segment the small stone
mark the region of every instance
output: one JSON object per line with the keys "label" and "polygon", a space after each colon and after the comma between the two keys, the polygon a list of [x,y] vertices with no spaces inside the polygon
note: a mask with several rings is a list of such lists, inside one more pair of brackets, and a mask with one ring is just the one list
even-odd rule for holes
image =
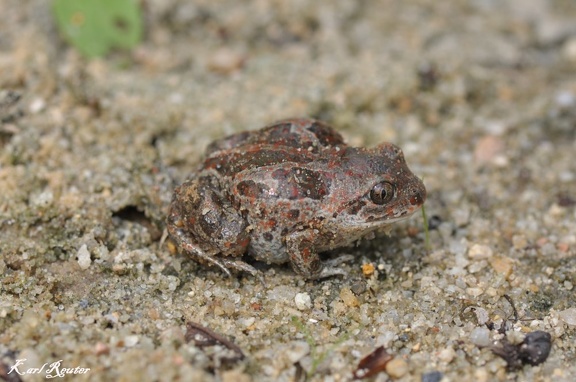
{"label": "small stone", "polygon": [[439,354],[438,353],[438,358],[442,361],[446,363],[450,363],[454,358],[456,354],[453,348],[446,348],[442,350],[441,350]]}
{"label": "small stone", "polygon": [[409,370],[407,362],[401,358],[394,358],[387,363],[385,368],[386,372],[391,378],[395,379],[400,378],[407,374]]}
{"label": "small stone", "polygon": [[351,291],[356,295],[360,295],[366,291],[367,290],[367,286],[365,281],[363,280],[358,280],[354,282],[353,282],[350,287]]}
{"label": "small stone", "polygon": [[289,344],[287,349],[283,352],[285,356],[289,359],[290,363],[293,364],[299,361],[305,356],[310,353],[310,348],[309,344],[305,341],[294,341]]}
{"label": "small stone", "polygon": [[238,321],[239,324],[246,328],[250,328],[255,322],[256,321],[255,317],[242,317],[244,318],[239,318]]}
{"label": "small stone", "polygon": [[474,380],[477,382],[485,382],[490,381],[490,376],[489,371],[483,368],[479,368],[481,369],[476,369],[474,372]]}
{"label": "small stone", "polygon": [[148,310],[148,317],[152,319],[152,320],[156,320],[160,319],[160,315],[157,309],[152,308]]}
{"label": "small stone", "polygon": [[558,312],[560,319],[570,326],[576,326],[576,308],[568,308],[568,309]]}
{"label": "small stone", "polygon": [[477,307],[474,310],[474,312],[478,321],[478,325],[483,325],[488,322],[489,318],[489,315],[485,308]]}
{"label": "small stone", "polygon": [[466,288],[466,293],[471,296],[473,297],[477,297],[481,295],[482,295],[483,291],[481,288],[477,288],[471,287],[470,288]]}
{"label": "small stone", "polygon": [[469,258],[477,260],[482,259],[486,259],[492,257],[493,253],[492,249],[488,246],[479,244],[475,244],[470,247],[470,248],[468,252],[468,256]]}
{"label": "small stone", "polygon": [[124,343],[125,347],[132,347],[136,345],[139,341],[139,337],[136,335],[129,335],[124,338]]}
{"label": "small stone", "polygon": [[248,382],[252,381],[252,378],[246,373],[242,371],[238,368],[230,370],[222,371],[222,376],[221,378],[222,382]]}
{"label": "small stone", "polygon": [[563,50],[564,57],[571,61],[576,62],[576,37],[574,37],[569,39],[564,43]]}
{"label": "small stone", "polygon": [[297,309],[302,311],[304,310],[308,310],[312,308],[312,303],[310,295],[307,293],[297,293],[295,296],[295,302]]}
{"label": "small stone", "polygon": [[213,54],[208,63],[208,69],[214,72],[221,74],[229,74],[239,69],[244,65],[245,59],[244,55],[227,48],[223,48],[218,50]]}
{"label": "small stone", "polygon": [[486,260],[482,260],[480,261],[475,261],[471,263],[468,267],[468,269],[470,272],[471,273],[475,273],[479,272],[484,269],[487,265],[487,264]]}
{"label": "small stone", "polygon": [[470,335],[470,338],[471,342],[475,344],[476,346],[483,347],[489,346],[491,342],[490,339],[490,330],[484,327],[478,327],[473,329]]}
{"label": "small stone", "polygon": [[481,166],[485,164],[496,163],[502,160],[498,157],[502,157],[505,147],[502,139],[496,136],[488,135],[481,138],[477,143],[474,152],[474,157],[476,164]]}
{"label": "small stone", "polygon": [[513,260],[507,257],[493,257],[488,260],[490,264],[496,273],[501,274],[507,279],[511,274],[513,269]]}
{"label": "small stone", "polygon": [[362,272],[365,277],[369,277],[374,273],[375,269],[375,267],[373,263],[367,263],[362,265]]}
{"label": "small stone", "polygon": [[527,247],[528,246],[528,242],[526,236],[522,234],[517,234],[519,235],[514,235],[512,238],[512,243],[515,249],[517,250],[521,250]]}
{"label": "small stone", "polygon": [[97,355],[102,355],[109,354],[110,350],[109,346],[106,344],[101,342],[97,342],[94,349],[94,353]]}
{"label": "small stone", "polygon": [[[562,108],[568,108],[573,107],[576,103],[576,96],[572,91],[566,90],[560,90],[555,96],[554,98],[556,105]],[[571,179],[565,179],[568,181]],[[576,38],[575,41],[576,43]]]}
{"label": "small stone", "polygon": [[36,207],[45,208],[49,207],[52,203],[54,198],[52,191],[49,189],[47,189],[38,194],[32,195],[30,199],[30,203]]}
{"label": "small stone", "polygon": [[524,341],[526,336],[523,332],[512,330],[511,330],[506,333],[506,340],[510,343],[514,345],[519,345]]}
{"label": "small stone", "polygon": [[79,249],[77,253],[78,263],[81,269],[85,270],[89,268],[91,264],[90,252],[88,251],[87,246],[86,244],[83,244]]}
{"label": "small stone", "polygon": [[422,374],[421,381],[422,382],[439,382],[442,380],[443,374],[439,371],[433,371]]}
{"label": "small stone", "polygon": [[29,109],[32,114],[36,114],[38,113],[44,109],[46,105],[46,102],[41,98],[35,98],[30,104]]}
{"label": "small stone", "polygon": [[360,304],[358,299],[352,292],[349,288],[342,288],[340,292],[340,297],[346,306],[351,307],[358,307]]}
{"label": "small stone", "polygon": [[557,248],[559,252],[563,253],[567,253],[570,248],[570,244],[561,242],[557,244],[556,248]]}

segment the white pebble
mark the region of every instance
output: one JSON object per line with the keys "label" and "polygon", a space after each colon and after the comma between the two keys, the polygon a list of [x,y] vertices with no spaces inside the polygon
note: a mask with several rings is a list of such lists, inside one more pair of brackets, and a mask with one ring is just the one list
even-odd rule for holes
{"label": "white pebble", "polygon": [[484,259],[492,257],[493,253],[492,249],[488,246],[479,244],[475,244],[470,247],[470,248],[468,252],[468,257],[472,259]]}
{"label": "white pebble", "polygon": [[255,323],[256,320],[255,317],[245,317],[238,319],[239,324],[247,328],[251,326]]}
{"label": "white pebble", "polygon": [[467,242],[464,240],[452,240],[449,244],[449,248],[450,252],[457,256],[461,256],[465,254],[467,249]]}
{"label": "white pebble", "polygon": [[450,363],[454,358],[456,355],[456,354],[453,348],[446,348],[442,350],[441,350],[439,354],[438,353],[438,358],[442,361],[446,363]]}
{"label": "white pebble", "polygon": [[288,347],[284,353],[285,355],[290,361],[293,364],[297,362],[305,356],[310,353],[310,348],[309,344],[305,341],[292,341],[288,346]]}
{"label": "white pebble", "polygon": [[127,347],[132,347],[136,345],[139,341],[139,337],[136,335],[129,335],[124,338],[124,345]]}
{"label": "white pebble", "polygon": [[471,288],[466,288],[466,293],[471,296],[473,297],[477,297],[481,295],[482,295],[483,291],[481,288],[469,287]]}
{"label": "white pebble", "polygon": [[568,309],[558,312],[559,318],[567,324],[572,326],[576,326],[576,308],[568,308]]}
{"label": "white pebble", "polygon": [[78,263],[81,269],[84,270],[88,269],[90,267],[91,263],[90,253],[89,252],[86,244],[83,244],[79,249],[77,253]]}
{"label": "white pebble", "polygon": [[490,330],[484,327],[477,327],[472,330],[470,337],[471,342],[478,346],[484,347],[489,346],[491,342],[490,339]]}
{"label": "white pebble", "polygon": [[32,114],[35,114],[41,111],[45,108],[46,104],[46,103],[43,99],[39,98],[35,98],[30,104],[29,109]]}
{"label": "white pebble", "polygon": [[[576,105],[576,98],[574,94],[570,91],[563,90],[565,91],[563,91],[558,92],[555,96],[555,100],[557,105],[563,107],[572,107],[575,103]],[[575,42],[575,50],[576,48],[576,40],[574,40]]]}
{"label": "white pebble", "polygon": [[37,207],[45,208],[51,205],[53,201],[53,194],[51,190],[47,189],[36,195],[32,195],[30,199],[31,204]]}
{"label": "white pebble", "polygon": [[312,303],[310,295],[307,293],[297,293],[295,296],[295,302],[297,309],[302,310],[307,310],[311,308],[312,307]]}
{"label": "white pebble", "polygon": [[480,307],[476,307],[474,310],[474,312],[476,315],[477,320],[479,325],[484,325],[489,319],[489,315],[486,309]]}

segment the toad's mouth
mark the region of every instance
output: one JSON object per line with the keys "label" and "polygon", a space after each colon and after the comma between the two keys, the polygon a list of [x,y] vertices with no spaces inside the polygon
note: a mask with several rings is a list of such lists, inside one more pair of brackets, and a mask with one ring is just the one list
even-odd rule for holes
{"label": "toad's mouth", "polygon": [[423,206],[418,206],[413,208],[412,208],[396,214],[385,214],[380,216],[376,216],[370,215],[364,220],[366,224],[370,225],[375,224],[382,224],[380,223],[392,224],[406,219],[410,217]]}

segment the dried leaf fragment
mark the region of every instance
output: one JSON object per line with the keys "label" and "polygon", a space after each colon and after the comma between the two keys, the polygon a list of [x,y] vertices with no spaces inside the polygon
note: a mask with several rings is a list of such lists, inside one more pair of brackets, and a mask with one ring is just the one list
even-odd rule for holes
{"label": "dried leaf fragment", "polygon": [[361,360],[353,374],[355,379],[361,379],[368,378],[381,372],[385,370],[387,363],[393,359],[393,356],[389,354],[383,346],[380,346]]}

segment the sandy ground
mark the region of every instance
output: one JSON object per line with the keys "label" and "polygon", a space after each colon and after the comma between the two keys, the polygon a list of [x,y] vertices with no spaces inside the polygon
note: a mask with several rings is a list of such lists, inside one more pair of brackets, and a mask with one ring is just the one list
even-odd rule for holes
{"label": "sandy ground", "polygon": [[[45,1],[0,0],[0,86],[5,104],[12,93],[22,95],[17,104],[0,108],[0,358],[5,371],[24,358],[22,380],[44,380],[47,375],[29,369],[62,360],[60,367],[89,369],[66,380],[212,380],[233,381],[350,380],[361,358],[382,345],[395,359],[374,380],[443,381],[576,381],[576,4],[573,0],[375,1],[145,1],[146,36],[133,52],[115,52],[104,59],[88,61],[60,40]],[[231,132],[257,128],[293,115],[322,118],[340,130],[351,145],[369,145],[388,140],[402,146],[411,169],[423,178],[429,194],[426,207],[431,229],[427,247],[421,214],[395,226],[390,237],[383,235],[342,251],[356,257],[344,266],[350,277],[305,282],[287,266],[259,265],[267,285],[244,273],[227,279],[219,270],[199,265],[160,240],[173,187],[188,177],[208,143]],[[512,370],[489,349],[504,336],[497,331],[504,319],[510,325],[505,338],[517,345],[526,333],[541,329],[552,335],[552,352],[543,364]],[[187,321],[202,325],[236,344],[247,356],[242,360],[226,360],[226,344],[203,347],[185,337]],[[373,264],[377,271],[369,277],[362,273],[362,264]],[[505,295],[515,304],[518,320]]]}

